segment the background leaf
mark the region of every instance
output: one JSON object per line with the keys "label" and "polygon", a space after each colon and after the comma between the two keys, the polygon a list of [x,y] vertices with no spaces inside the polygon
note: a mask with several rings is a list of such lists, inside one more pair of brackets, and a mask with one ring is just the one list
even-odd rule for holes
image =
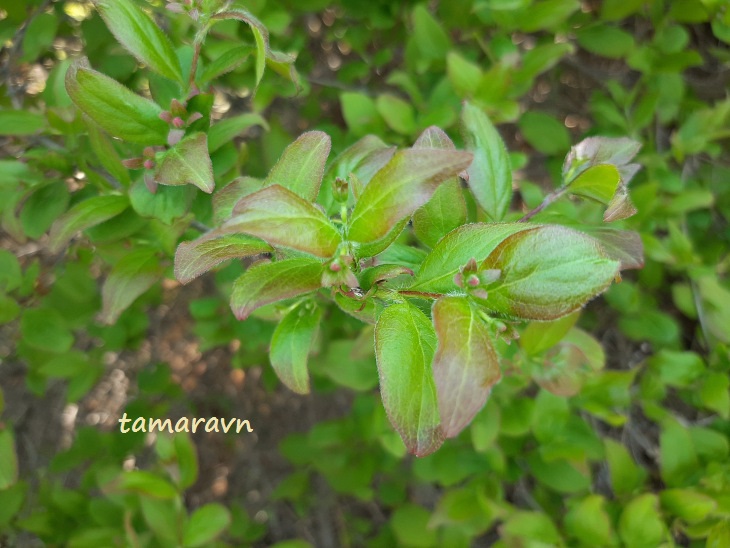
{"label": "background leaf", "polygon": [[130,205],[128,200],[125,196],[110,195],[92,197],[77,204],[66,213],[55,221],[51,228],[49,247],[52,253],[57,253],[77,233],[114,217],[126,209]]}
{"label": "background leaf", "polygon": [[134,300],[151,287],[162,277],[162,270],[154,250],[143,247],[139,247],[121,259],[113,268],[103,284],[102,291],[102,297],[103,305],[101,315],[101,321],[108,324],[113,324],[119,316]]}

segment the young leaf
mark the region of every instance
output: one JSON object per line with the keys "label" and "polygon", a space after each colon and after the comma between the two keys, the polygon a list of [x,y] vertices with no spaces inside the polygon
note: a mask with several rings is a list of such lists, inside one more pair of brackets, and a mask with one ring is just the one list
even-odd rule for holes
{"label": "young leaf", "polygon": [[439,410],[443,432],[446,438],[456,437],[469,423],[486,402],[492,386],[501,378],[498,356],[494,348],[488,327],[465,297],[445,297],[434,302],[432,313],[433,321],[438,341],[438,346],[433,363],[433,374],[437,390]]}
{"label": "young leaf", "polygon": [[231,218],[234,206],[244,197],[262,189],[264,181],[250,177],[244,176],[235,179],[218,191],[213,196],[213,216],[215,224],[220,224]]}
{"label": "young leaf", "polygon": [[216,78],[233,70],[246,60],[251,52],[251,46],[235,46],[224,53],[216,57],[205,69],[197,80],[200,86],[201,86],[215,79]]}
{"label": "young leaf", "polygon": [[247,257],[274,251],[266,242],[252,237],[240,234],[221,234],[222,231],[213,231],[192,241],[180,243],[176,251],[174,267],[175,278],[181,283],[185,284],[223,262],[229,259]]}
{"label": "young leaf", "polygon": [[472,162],[472,155],[466,152],[445,150],[412,148],[398,152],[373,178],[365,188],[353,211],[348,232],[349,238],[357,242],[367,243],[375,241],[386,235],[398,222],[407,217],[430,199],[439,184],[465,169]]}
{"label": "young leaf", "polygon": [[237,136],[253,126],[258,125],[267,130],[269,129],[268,123],[262,116],[256,113],[246,113],[240,115],[225,119],[213,125],[208,132],[208,151],[212,153],[219,149],[223,145],[231,141]]}
{"label": "young leaf", "polygon": [[6,110],[2,109],[0,112],[0,136],[14,136],[31,135],[46,127],[46,121],[44,117],[38,114],[24,110]]}
{"label": "young leaf", "polygon": [[318,328],[321,316],[321,309],[317,307],[309,309],[305,306],[299,306],[288,313],[280,322],[274,332],[271,343],[270,358],[272,366],[282,383],[295,392],[301,394],[308,394],[310,389],[307,362],[308,356]]}
{"label": "young leaf", "polygon": [[375,339],[376,359],[379,373],[381,397],[390,421],[403,440],[409,452],[420,457],[434,452],[443,442],[443,434],[441,430],[436,389],[431,367],[436,345],[436,336],[431,322],[419,309],[408,303],[390,305],[381,314],[375,327]]}
{"label": "young leaf", "polygon": [[104,282],[102,289],[102,304],[101,321],[108,324],[113,324],[122,312],[131,305],[133,301],[156,283],[162,276],[162,268],[154,250],[147,248],[139,247],[121,259],[114,267]]}
{"label": "young leaf", "polygon": [[184,83],[182,72],[178,58],[169,40],[153,20],[130,0],[95,0],[94,3],[109,29],[118,41],[139,60],[160,74],[174,81]]}
{"label": "young leaf", "polygon": [[602,164],[614,165],[619,170],[624,184],[628,184],[631,177],[638,169],[638,164],[629,164],[641,148],[641,143],[628,138],[589,137],[572,147],[565,159],[562,170],[563,178],[566,183],[570,182],[583,172],[592,167]]}
{"label": "young leaf", "polygon": [[486,115],[480,108],[465,102],[462,112],[461,119],[463,135],[466,149],[474,153],[474,160],[467,170],[469,176],[468,183],[478,203],[493,221],[501,221],[506,214],[512,197],[512,175],[508,152],[499,134]]}
{"label": "young leaf", "polygon": [[104,169],[125,187],[130,185],[131,181],[128,169],[124,166],[110,138],[91,120],[86,118],[86,125],[90,142],[94,153]]}
{"label": "young leaf", "polygon": [[504,239],[513,234],[533,228],[535,226],[522,223],[476,223],[462,226],[454,230],[440,240],[425,259],[422,264],[415,281],[411,289],[422,291],[442,293],[446,294],[453,291],[457,288],[453,280],[460,267],[467,263],[472,258],[482,262]]}
{"label": "young leaf", "polygon": [[355,243],[353,246],[355,255],[358,259],[373,257],[383,252],[395,241],[405,228],[408,222],[409,218],[404,218],[399,222],[383,237],[370,243],[360,244]]}
{"label": "young leaf", "polygon": [[480,270],[501,270],[501,276],[483,304],[492,311],[523,319],[552,320],[578,309],[593,297],[606,290],[618,273],[619,262],[608,258],[597,241],[583,234],[561,226],[541,226],[507,237],[480,266]]}
{"label": "young leaf", "polygon": [[282,186],[275,184],[243,198],[234,207],[232,218],[223,225],[227,231],[235,230],[259,237],[274,245],[300,250],[324,258],[332,257],[342,241],[340,233],[317,207]]}
{"label": "young leaf", "polygon": [[50,230],[49,250],[53,253],[58,253],[61,249],[75,234],[112,218],[124,211],[129,205],[129,201],[126,196],[111,195],[92,197],[77,204],[55,221]]}
{"label": "young leaf", "polygon": [[606,205],[611,201],[621,181],[621,176],[616,166],[609,164],[601,164],[589,168],[571,181],[567,188],[569,192],[592,199]]}
{"label": "young leaf", "polygon": [[66,88],[71,98],[81,111],[94,121],[98,126],[114,136],[133,143],[149,145],[158,145],[165,144],[169,128],[167,123],[159,118],[162,109],[153,102],[135,94],[111,78],[89,68],[85,59],[70,65],[66,75]]}
{"label": "young leaf", "polygon": [[278,184],[311,202],[316,199],[323,176],[325,164],[331,148],[331,138],[322,131],[312,131],[303,134],[295,141],[288,146],[269,174],[266,180],[266,185]]}
{"label": "young leaf", "polygon": [[603,219],[606,222],[611,222],[625,219],[632,216],[637,213],[637,209],[632,203],[625,186],[621,186],[610,202],[604,214]]}
{"label": "young leaf", "polygon": [[183,533],[183,545],[187,548],[195,548],[203,546],[210,546],[217,537],[231,525],[231,516],[229,510],[221,504],[217,503],[209,503],[195,510],[191,515],[185,526]]}
{"label": "young leaf", "polygon": [[[464,224],[467,217],[467,210],[459,179],[454,176],[440,185],[434,193],[431,199],[413,214],[413,226],[416,236],[424,243],[430,247],[434,247],[439,240],[452,230]],[[437,127],[431,126],[422,133],[414,144],[414,148],[433,148],[449,150],[455,150],[454,145],[444,131]]]}
{"label": "young leaf", "polygon": [[207,137],[205,133],[195,133],[185,137],[172,148],[165,152],[155,170],[154,179],[158,184],[173,186],[192,184],[207,193],[212,193],[215,186],[212,163],[208,151]]}
{"label": "young leaf", "polygon": [[252,267],[235,281],[231,298],[231,308],[238,320],[244,320],[256,309],[267,304],[314,291],[320,288],[323,266],[318,260],[305,258],[297,258],[256,265]]}

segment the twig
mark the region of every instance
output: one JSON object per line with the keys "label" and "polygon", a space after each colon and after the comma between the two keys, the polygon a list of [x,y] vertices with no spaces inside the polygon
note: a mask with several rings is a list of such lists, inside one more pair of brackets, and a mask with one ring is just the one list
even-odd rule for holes
{"label": "twig", "polygon": [[564,195],[568,187],[564,186],[547,195],[544,199],[543,202],[534,209],[517,221],[519,222],[526,222],[545,209],[549,205]]}

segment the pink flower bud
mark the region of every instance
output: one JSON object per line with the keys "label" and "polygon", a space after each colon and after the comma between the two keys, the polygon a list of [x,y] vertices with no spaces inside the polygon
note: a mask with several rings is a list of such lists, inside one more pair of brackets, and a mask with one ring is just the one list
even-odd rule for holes
{"label": "pink flower bud", "polygon": [[149,159],[145,160],[143,165],[145,169],[150,170],[151,170],[155,167],[155,163],[153,160]]}
{"label": "pink flower bud", "polygon": [[159,118],[168,123],[172,123],[172,116],[170,112],[168,111],[163,111],[159,114]]}
{"label": "pink flower bud", "polygon": [[474,287],[478,286],[480,282],[479,278],[475,275],[470,275],[467,281],[467,282],[469,286]]}
{"label": "pink flower bud", "polygon": [[177,128],[180,129],[184,127],[185,126],[185,122],[179,117],[175,117],[172,121],[172,125]]}
{"label": "pink flower bud", "polygon": [[331,271],[335,272],[339,272],[341,269],[341,265],[337,262],[332,262],[329,267]]}

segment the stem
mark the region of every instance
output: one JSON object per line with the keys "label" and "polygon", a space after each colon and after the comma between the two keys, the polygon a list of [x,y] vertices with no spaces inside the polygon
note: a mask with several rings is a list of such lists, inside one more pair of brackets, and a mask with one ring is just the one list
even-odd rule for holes
{"label": "stem", "polygon": [[427,299],[438,299],[444,296],[443,294],[430,292],[425,292],[409,290],[400,290],[397,292],[401,295]]}
{"label": "stem", "polygon": [[543,202],[534,209],[517,221],[520,222],[526,222],[528,221],[543,210],[549,205],[561,197],[567,191],[567,186],[563,186],[547,195],[544,199]]}
{"label": "stem", "polygon": [[202,44],[204,37],[199,39],[197,36],[194,45],[194,50],[192,59],[191,68],[188,85],[188,94],[192,91],[195,85],[195,80],[199,58],[201,52]]}

